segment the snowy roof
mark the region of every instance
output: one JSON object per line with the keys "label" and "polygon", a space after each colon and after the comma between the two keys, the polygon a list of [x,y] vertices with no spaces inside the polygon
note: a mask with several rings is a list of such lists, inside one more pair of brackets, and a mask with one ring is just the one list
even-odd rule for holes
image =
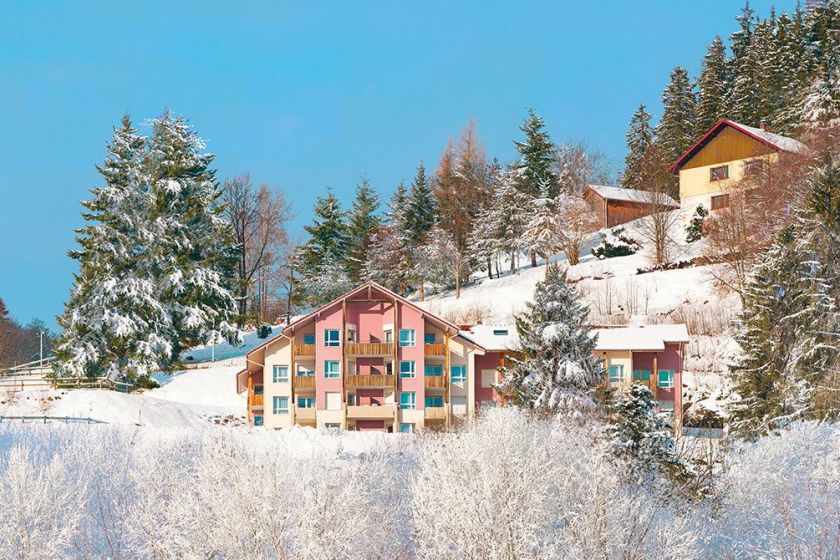
{"label": "snowy roof", "polygon": [[668,324],[666,325],[653,325],[611,328],[592,329],[598,336],[596,350],[600,351],[619,350],[632,350],[641,351],[664,350],[666,343],[689,342],[686,324]]}
{"label": "snowy roof", "polygon": [[[651,197],[650,193],[641,190],[616,187],[604,185],[595,185],[591,184],[587,186],[603,198],[609,200],[615,200],[640,203],[646,204],[651,202]],[[662,202],[679,208],[679,204],[670,197],[666,195],[662,194],[663,198]]]}
{"label": "snowy roof", "polygon": [[476,343],[488,351],[495,351],[513,349],[517,347],[519,342],[517,331],[515,325],[473,325],[467,330],[461,330],[458,334]]}
{"label": "snowy roof", "polygon": [[797,140],[762,129],[745,125],[726,119],[722,119],[714,125],[694,144],[669,166],[668,171],[672,173],[676,173],[725,127],[730,127],[741,132],[778,151],[797,153],[801,153],[807,150],[806,146]]}

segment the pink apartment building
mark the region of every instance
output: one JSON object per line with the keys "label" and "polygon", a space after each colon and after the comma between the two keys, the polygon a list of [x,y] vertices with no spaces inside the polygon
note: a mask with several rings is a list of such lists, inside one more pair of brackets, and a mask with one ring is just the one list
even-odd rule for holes
{"label": "pink apartment building", "polygon": [[[476,414],[501,402],[493,386],[499,379],[499,367],[504,366],[509,349],[518,347],[515,327],[486,325],[457,326],[428,312],[376,283],[368,282],[286,326],[278,335],[247,353],[246,367],[237,374],[237,391],[247,393],[248,418],[252,425],[280,428],[295,425],[337,429],[411,432],[427,429],[445,429],[473,418]],[[606,371],[605,385],[618,394],[632,383],[643,383],[650,386],[661,410],[673,413],[676,428],[680,422],[683,349],[688,339],[685,325],[654,325],[643,327],[597,329],[596,354]]]}

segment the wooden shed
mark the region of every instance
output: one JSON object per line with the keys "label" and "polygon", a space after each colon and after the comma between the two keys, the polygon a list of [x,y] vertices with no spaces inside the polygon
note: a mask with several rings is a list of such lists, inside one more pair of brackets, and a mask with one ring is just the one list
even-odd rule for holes
{"label": "wooden shed", "polygon": [[[583,194],[584,198],[596,214],[602,227],[611,227],[632,221],[651,214],[656,206],[662,205],[651,203],[651,194],[644,191],[603,185],[588,185]],[[664,203],[671,209],[679,209],[679,204],[668,196],[660,195],[665,197]]]}

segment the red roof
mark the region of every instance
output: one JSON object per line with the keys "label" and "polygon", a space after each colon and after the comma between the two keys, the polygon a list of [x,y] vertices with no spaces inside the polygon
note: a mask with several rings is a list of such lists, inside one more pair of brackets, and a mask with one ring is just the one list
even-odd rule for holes
{"label": "red roof", "polygon": [[727,119],[721,119],[714,125],[693,145],[687,150],[668,167],[668,172],[675,174],[695,155],[725,127],[730,127],[778,151],[791,152],[797,152],[802,150],[806,147],[796,140],[758,128],[743,125]]}

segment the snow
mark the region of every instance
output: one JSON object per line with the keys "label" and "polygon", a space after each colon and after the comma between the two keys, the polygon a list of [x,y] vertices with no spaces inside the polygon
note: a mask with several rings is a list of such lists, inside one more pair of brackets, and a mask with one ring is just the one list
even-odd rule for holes
{"label": "snow", "polygon": [[733,124],[743,129],[749,133],[775,146],[783,151],[795,153],[803,153],[808,149],[805,145],[797,140],[787,137],[765,130],[745,125],[733,121],[729,121]]}
{"label": "snow", "polygon": [[468,330],[461,330],[459,334],[472,341],[478,344],[489,351],[498,351],[517,348],[519,343],[518,333],[514,324],[503,324],[493,325],[482,324],[470,326]]}
{"label": "snow", "polygon": [[666,342],[689,342],[688,330],[684,324],[661,324],[657,325],[636,326],[616,328],[593,329],[593,333],[598,335],[596,349],[600,351],[619,350],[652,351],[659,351],[664,350]]}
{"label": "snow", "polygon": [[[590,184],[588,187],[605,199],[631,202],[650,203],[650,193],[640,190],[623,188],[611,186]],[[661,200],[657,200],[657,203],[666,203],[675,207],[679,207],[679,203],[666,195],[661,194]]]}
{"label": "snow", "polygon": [[[222,344],[198,346],[183,352],[181,356],[181,361],[186,364],[194,363],[209,362],[215,357],[215,361],[224,360],[244,356],[254,348],[267,341],[279,335],[280,331],[286,325],[280,324],[272,326],[272,332],[268,338],[262,339],[258,338],[256,330],[244,333],[243,340],[243,344],[239,346],[234,346],[226,342]],[[292,322],[296,321],[299,317],[293,317]]]}

